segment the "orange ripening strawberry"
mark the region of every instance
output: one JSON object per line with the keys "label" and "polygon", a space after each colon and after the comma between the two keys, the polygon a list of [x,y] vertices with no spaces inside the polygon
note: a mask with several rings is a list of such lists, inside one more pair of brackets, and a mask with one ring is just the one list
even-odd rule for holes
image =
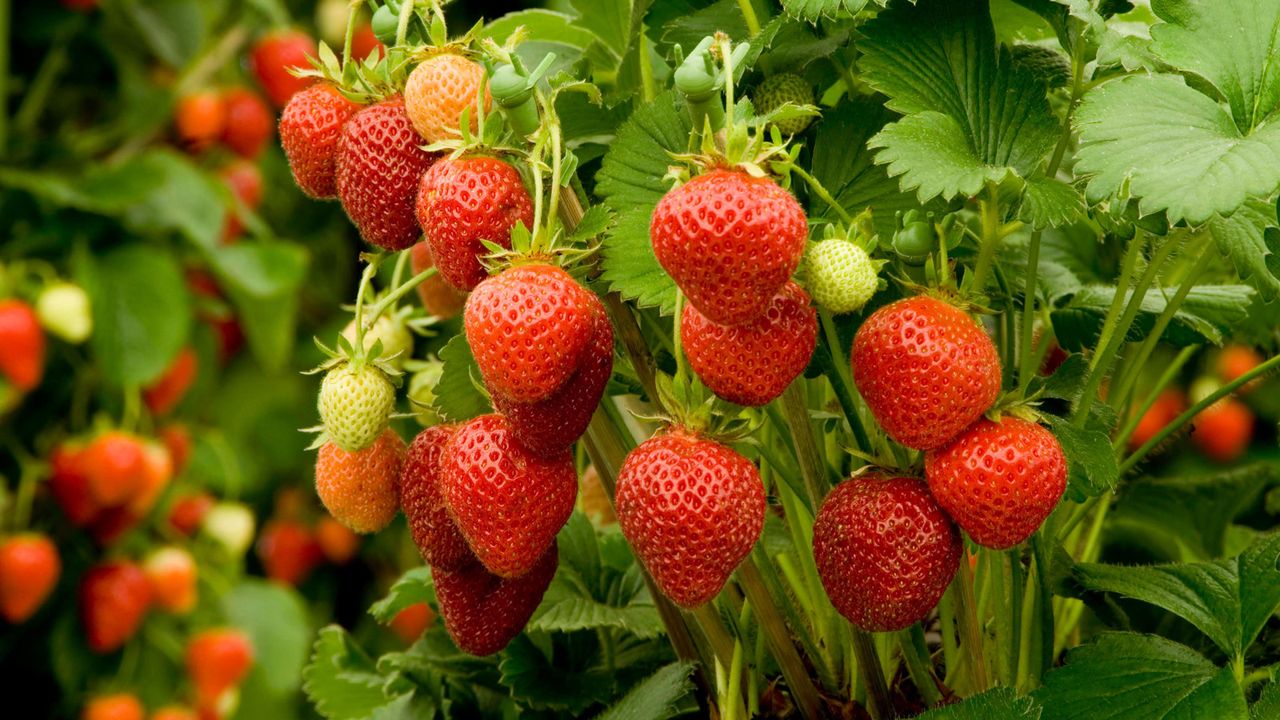
{"label": "orange ripening strawberry", "polygon": [[465,334],[483,379],[491,394],[500,394],[514,402],[535,402],[546,399],[562,386],[576,370],[595,331],[595,306],[591,294],[560,267],[540,263],[515,265],[480,284],[468,299],[464,313]]}
{"label": "orange ripening strawberry", "polygon": [[715,597],[761,536],[766,508],[763,484],[755,465],[725,445],[675,425],[664,432],[649,439],[628,454],[618,476],[615,510],[621,530],[662,593],[678,605],[687,609],[697,608]]}
{"label": "orange ripening strawberry", "polygon": [[708,319],[691,304],[684,306],[680,330],[683,347],[691,367],[703,383],[722,399],[744,406],[764,406],[779,396],[807,366],[816,346],[817,336],[817,313],[811,305],[809,295],[795,283],[789,281],[769,303],[764,314],[741,325],[722,325]]}
{"label": "orange ripening strawberry", "polygon": [[205,149],[222,136],[227,124],[227,108],[222,94],[216,90],[208,89],[189,94],[179,99],[174,111],[174,125],[177,136],[184,146],[196,151]]}
{"label": "orange ripening strawberry", "polygon": [[413,538],[424,561],[434,569],[457,570],[475,561],[475,557],[447,510],[441,484],[442,461],[445,447],[457,430],[457,425],[438,425],[422,430],[409,446],[400,479],[400,503]]}
{"label": "orange ripening strawberry", "polygon": [[1056,506],[1066,487],[1067,463],[1059,442],[1051,432],[1038,424],[1007,415],[996,422],[982,418],[964,431],[949,444],[926,454],[925,469],[927,483],[936,501],[976,544],[995,549],[1005,549],[1023,542],[1035,532]]}
{"label": "orange ripening strawberry", "polygon": [[875,311],[860,327],[854,340],[851,358],[854,382],[877,421],[891,438],[909,448],[927,450],[941,447],[990,408],[1001,388],[1001,367],[996,348],[982,326],[964,311],[938,299],[921,295],[897,301]]}
{"label": "orange ripening strawberry", "polygon": [[446,505],[458,528],[476,556],[490,573],[511,579],[530,572],[549,548],[573,511],[577,492],[577,478],[571,454],[566,450],[557,457],[544,458],[531,453],[514,441],[508,422],[501,415],[486,415],[471,420],[458,429],[445,447],[440,478]]}
{"label": "orange ripening strawberry", "polygon": [[82,579],[80,589],[80,608],[88,645],[94,653],[104,654],[118,650],[137,632],[151,603],[150,585],[143,570],[134,563],[122,559],[102,563],[89,570]]}
{"label": "orange ripening strawberry", "polygon": [[81,458],[81,466],[87,478],[87,487],[94,500],[101,506],[117,506],[127,502],[143,488],[146,482],[146,468],[145,447],[141,439],[130,433],[120,430],[111,430],[100,435],[88,444]]}
{"label": "orange ripening strawberry", "polygon": [[297,185],[308,196],[319,199],[336,197],[335,174],[337,151],[342,125],[361,107],[344,96],[330,84],[320,83],[301,91],[292,97],[282,113],[279,127],[280,141]]}
{"label": "orange ripening strawberry", "polygon": [[[470,128],[473,133],[477,128],[477,101],[485,73],[484,67],[470,59],[454,53],[444,52],[427,58],[410,73],[405,86],[405,104],[414,128],[428,144],[451,138],[460,137],[460,121],[464,110],[470,108]],[[491,107],[492,99],[486,86],[484,92],[484,107],[486,111]]]}
{"label": "orange ripening strawberry", "polygon": [[1204,455],[1217,463],[1229,463],[1239,458],[1247,448],[1252,438],[1254,421],[1254,414],[1245,404],[1233,397],[1225,397],[1209,406],[1198,414],[1192,422],[1192,440]]}
{"label": "orange ripening strawberry", "polygon": [[595,305],[595,330],[577,369],[560,389],[544,400],[531,403],[519,403],[510,401],[496,392],[491,398],[495,410],[507,418],[514,438],[523,446],[536,454],[546,457],[554,456],[570,448],[584,433],[603,395],[612,373],[613,361],[613,331],[604,308],[596,296],[589,294],[589,302]]}
{"label": "orange ripening strawberry", "polygon": [[185,658],[186,669],[196,692],[198,706],[214,706],[225,692],[234,688],[241,683],[253,664],[254,652],[249,638],[243,631],[233,628],[217,628],[200,632],[193,636],[188,643]]}
{"label": "orange ripening strawberry", "polygon": [[260,96],[247,88],[237,87],[225,91],[223,99],[226,110],[226,123],[221,138],[221,142],[240,156],[249,159],[257,159],[274,131],[274,117],[271,110]]}
{"label": "orange ripening strawberry", "polygon": [[[1263,362],[1263,357],[1252,347],[1239,344],[1232,344],[1223,348],[1218,357],[1217,364],[1219,378],[1225,383],[1231,382],[1250,371]],[[1253,380],[1241,387],[1239,392],[1249,392],[1257,387],[1259,380]]]}
{"label": "orange ripening strawberry", "polygon": [[180,475],[185,468],[191,454],[191,438],[189,430],[184,424],[176,422],[167,425],[159,429],[158,434],[161,441],[168,452],[172,463],[173,475]]}
{"label": "orange ripening strawberry", "polygon": [[46,346],[46,340],[35,311],[27,303],[14,299],[0,301],[0,376],[20,391],[25,392],[32,390],[39,384],[43,376]]}
{"label": "orange ripening strawberry", "polygon": [[40,608],[54,588],[61,573],[61,561],[56,548],[47,536],[35,533],[27,533],[7,538],[0,546],[0,616],[10,623],[16,624],[26,621]]}
{"label": "orange ripening strawberry", "polygon": [[199,491],[178,497],[171,506],[168,517],[169,524],[175,531],[187,536],[193,535],[200,527],[205,516],[215,503],[215,498],[207,492]]}
{"label": "orange ripening strawberry", "polygon": [[320,561],[321,551],[311,532],[295,520],[272,520],[264,526],[257,545],[257,552],[267,577],[276,581],[295,586],[303,581]]}
{"label": "orange ripening strawberry", "polygon": [[406,644],[410,644],[414,642],[429,628],[436,618],[435,612],[426,602],[419,602],[408,606],[398,612],[388,624],[391,630]]}
{"label": "orange ripening strawberry", "polygon": [[143,480],[137,492],[126,504],[127,509],[139,518],[145,517],[153,507],[173,477],[173,462],[169,451],[162,443],[152,440],[144,441]]}
{"label": "orange ripening strawberry", "polygon": [[399,508],[399,477],[405,450],[404,442],[393,429],[386,428],[371,446],[356,452],[347,452],[328,441],[319,450],[315,470],[316,492],[325,507],[333,517],[357,533],[373,533],[385,528],[394,518]]}
{"label": "orange ripening strawberry", "polygon": [[523,576],[512,578],[502,578],[487,572],[481,564],[474,564],[458,571],[438,571],[433,574],[436,594],[445,628],[459,649],[474,656],[486,656],[498,652],[519,634],[541,601],[558,567],[558,552],[554,541]]}
{"label": "orange ripening strawberry", "polygon": [[813,547],[816,565],[823,587],[838,612],[858,628],[872,633],[900,630],[925,617],[941,598],[957,570],[964,545],[957,530],[919,480],[865,475],[842,482],[824,500],[814,524]]}
{"label": "orange ripening strawberry", "polygon": [[420,238],[420,230],[413,210],[421,177],[436,158],[421,148],[421,140],[410,125],[402,98],[393,98],[358,110],[342,127],[336,155],[335,187],[343,208],[366,242],[387,250],[401,250],[409,247]]}
{"label": "orange ripening strawberry", "polygon": [[[440,319],[449,319],[458,315],[465,305],[467,294],[456,289],[445,280],[441,274],[438,272],[417,286],[417,291],[425,310]],[[434,266],[434,262],[429,245],[425,240],[415,244],[411,249],[410,263],[413,273],[417,275]]]}
{"label": "orange ripening strawberry", "polygon": [[268,98],[278,107],[283,107],[293,95],[312,84],[315,79],[307,77],[296,77],[289,72],[290,68],[305,69],[310,67],[309,58],[317,54],[317,44],[308,34],[297,30],[283,30],[270,33],[259,39],[250,50],[249,61],[251,69]]}
{"label": "orange ripening strawberry", "polygon": [[686,295],[689,302],[711,321],[728,325],[745,323],[763,314],[797,268],[804,250],[808,230],[806,215],[795,197],[771,180],[728,169],[714,169],[668,192],[656,206],[651,221],[650,234],[656,259]]}
{"label": "orange ripening strawberry", "polygon": [[157,710],[151,715],[150,720],[200,720],[193,710],[179,705],[169,705]]}
{"label": "orange ripening strawberry", "polygon": [[359,548],[360,538],[351,530],[339,522],[331,518],[325,517],[317,521],[314,533],[317,544],[325,558],[330,562],[339,565],[344,565],[354,557]]}
{"label": "orange ripening strawberry", "polygon": [[174,409],[185,395],[194,380],[198,370],[198,359],[193,347],[185,346],[180,350],[166,370],[155,380],[143,389],[143,397],[149,409],[156,415],[166,415]]}
{"label": "orange ripening strawberry", "polygon": [[234,197],[238,204],[233,203],[226,211],[221,239],[224,244],[233,242],[243,233],[244,227],[241,217],[241,205],[250,210],[256,210],[262,201],[263,189],[263,178],[256,164],[242,158],[238,158],[228,163],[218,171],[219,177]]}
{"label": "orange ripening strawberry", "polygon": [[1149,409],[1142,415],[1130,436],[1127,443],[1129,449],[1134,450],[1145,444],[1154,437],[1187,408],[1184,392],[1177,388],[1166,388],[1157,397]]}
{"label": "orange ripening strawberry", "polygon": [[85,706],[81,716],[81,720],[145,720],[145,709],[141,702],[135,695],[128,693],[120,693],[101,696],[91,699]]}
{"label": "orange ripening strawberry", "polygon": [[49,487],[55,501],[60,506],[70,522],[77,527],[89,526],[102,508],[89,491],[88,478],[84,463],[85,444],[74,440],[68,440],[55,447],[50,456],[50,463],[52,470]]}
{"label": "orange ripening strawberry", "polygon": [[506,248],[511,246],[511,229],[520,221],[529,229],[533,223],[533,206],[531,198],[515,168],[499,159],[486,156],[442,158],[423,174],[416,202],[416,215],[440,275],[451,285],[461,291],[470,291],[489,276],[479,259],[489,253],[482,241],[488,241]]}
{"label": "orange ripening strawberry", "polygon": [[153,603],[162,610],[176,614],[186,614],[194,608],[197,600],[197,567],[194,559],[188,551],[176,546],[167,546],[155,550],[144,560],[143,569],[150,584]]}

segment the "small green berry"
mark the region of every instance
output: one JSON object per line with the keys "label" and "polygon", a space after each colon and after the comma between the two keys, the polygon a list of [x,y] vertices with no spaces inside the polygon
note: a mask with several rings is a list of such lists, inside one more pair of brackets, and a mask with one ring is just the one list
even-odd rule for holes
{"label": "small green berry", "polygon": [[841,238],[829,238],[810,245],[803,258],[803,269],[809,292],[820,307],[837,315],[853,312],[861,308],[874,294],[878,287],[878,269],[884,263],[871,259],[861,246]]}
{"label": "small green berry", "polygon": [[[413,338],[411,333],[402,321],[383,314],[364,334],[364,350],[368,351],[379,339],[383,344],[378,359],[385,360],[394,368],[399,369],[403,366],[403,362],[412,352]],[[354,348],[355,342],[355,323],[353,319],[343,330],[342,335]]]}
{"label": "small green berry", "polygon": [[318,398],[318,408],[325,432],[332,442],[346,452],[358,452],[372,445],[387,426],[395,405],[395,388],[384,373],[376,367],[363,363],[359,365],[345,364],[334,368],[325,375]]}
{"label": "small green berry", "polygon": [[[766,114],[788,102],[797,105],[812,105],[815,99],[812,87],[800,76],[788,73],[767,77],[755,90],[752,99],[757,113],[761,115]],[[813,117],[798,117],[773,123],[783,135],[794,135],[804,131],[812,123]]]}
{"label": "small green berry", "polygon": [[56,282],[43,290],[37,299],[35,311],[42,325],[53,334],[68,342],[79,343],[88,338],[92,330],[92,317],[89,297],[83,289],[75,284],[64,282]]}

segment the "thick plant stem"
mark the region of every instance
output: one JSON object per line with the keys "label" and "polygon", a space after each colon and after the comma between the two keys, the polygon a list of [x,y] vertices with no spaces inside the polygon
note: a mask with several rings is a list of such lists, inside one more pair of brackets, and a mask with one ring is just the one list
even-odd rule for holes
{"label": "thick plant stem", "polygon": [[1024,578],[1019,549],[1015,547],[1002,553],[1005,596],[1001,600],[1001,616],[1007,619],[1003,625],[1004,635],[1003,639],[1004,645],[1003,650],[1005,661],[1002,665],[1004,683],[1009,686],[1015,686],[1021,646],[1020,636],[1022,628],[1023,602],[1023,586]]}
{"label": "thick plant stem", "polygon": [[768,646],[779,666],[802,716],[808,720],[816,720],[823,716],[820,696],[792,640],[790,631],[780,614],[753,559],[749,556],[739,567],[737,575],[742,588],[756,615]]}
{"label": "thick plant stem", "polygon": [[911,678],[926,706],[932,706],[938,703],[941,698],[934,676],[932,665],[927,652],[923,630],[919,623],[914,623],[911,628],[898,632],[898,640],[904,662]]}
{"label": "thick plant stem", "polygon": [[988,198],[980,201],[982,235],[980,239],[979,252],[971,281],[966,283],[974,293],[985,294],[985,284],[1001,239],[998,196],[998,192],[993,182],[987,185]]}
{"label": "thick plant stem", "polygon": [[970,670],[975,692],[983,692],[991,687],[986,667],[982,638],[982,633],[977,613],[977,606],[974,594],[973,575],[967,558],[962,555],[957,573],[952,583],[952,587],[956,610],[956,617],[961,643],[961,649],[965,654]]}
{"label": "thick plant stem", "polygon": [[752,2],[752,0],[738,0],[739,7],[748,31],[749,37],[753,38],[761,32],[761,25]]}
{"label": "thick plant stem", "polygon": [[1030,384],[1035,375],[1033,344],[1037,277],[1041,238],[1041,230],[1034,230],[1030,236],[1026,276],[1024,278],[1024,294],[1020,343],[1021,352],[1018,373],[1019,387],[1025,390]]}
{"label": "thick plant stem", "polygon": [[437,268],[431,267],[414,276],[392,290],[369,309],[364,320],[364,327],[369,327],[389,308],[393,306],[396,302],[428,279],[436,274]]}
{"label": "thick plant stem", "polygon": [[834,368],[834,377],[828,377],[860,450],[867,452],[871,452],[871,443],[861,420],[854,398],[854,384],[849,363],[845,356],[834,320],[829,311],[819,310],[820,320],[829,351],[831,361]]}
{"label": "thick plant stem", "polygon": [[782,397],[784,412],[791,430],[799,463],[811,506],[816,514],[826,493],[825,471],[814,440],[806,403],[802,378],[798,378],[784,392]]}
{"label": "thick plant stem", "polygon": [[871,635],[857,628],[851,628],[853,650],[856,658],[859,677],[867,692],[867,708],[873,720],[888,720],[896,716],[890,699],[881,664],[872,639]]}
{"label": "thick plant stem", "polygon": [[[1049,553],[1042,531],[1037,531],[1030,540],[1035,564],[1036,591],[1035,615],[1032,621],[1035,627],[1026,634],[1037,633],[1037,639],[1029,643],[1030,649],[1027,656],[1026,690],[1039,685],[1041,676],[1052,666],[1055,634],[1055,618],[1053,610],[1052,580],[1049,575],[1050,565]],[[1024,687],[1020,677],[1019,689]]]}
{"label": "thick plant stem", "polygon": [[734,639],[729,633],[713,602],[709,602],[690,611],[686,611],[688,616],[694,619],[718,662],[726,668],[731,664],[734,644]]}

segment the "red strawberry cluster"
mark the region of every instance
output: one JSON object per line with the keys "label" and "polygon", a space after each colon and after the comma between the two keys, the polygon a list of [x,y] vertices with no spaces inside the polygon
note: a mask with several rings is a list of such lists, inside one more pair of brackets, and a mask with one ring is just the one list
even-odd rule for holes
{"label": "red strawberry cluster", "polygon": [[34,310],[29,304],[17,299],[0,300],[0,411],[13,404],[9,393],[21,394],[29,392],[38,385],[43,377],[46,348],[46,337]]}
{"label": "red strawberry cluster", "polygon": [[70,440],[58,446],[51,455],[52,475],[49,486],[54,498],[73,525],[86,528],[100,544],[109,544],[131,529],[149,512],[173,477],[173,460],[168,449],[162,443],[114,429],[85,442]]}
{"label": "red strawberry cluster", "polygon": [[689,300],[680,319],[680,335],[692,369],[717,396],[740,405],[761,406],[777,398],[807,366],[817,340],[817,316],[807,293],[789,280],[802,256],[807,236],[807,218],[796,198],[773,182],[736,169],[714,168],[664,195],[652,215],[650,233],[655,256]]}

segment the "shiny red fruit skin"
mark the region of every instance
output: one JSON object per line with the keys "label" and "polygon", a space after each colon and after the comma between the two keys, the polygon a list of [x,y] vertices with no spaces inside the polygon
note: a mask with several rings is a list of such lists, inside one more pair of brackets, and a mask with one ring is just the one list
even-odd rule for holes
{"label": "shiny red fruit skin", "polygon": [[224,101],[226,112],[226,125],[221,138],[222,143],[239,155],[247,159],[256,159],[260,154],[273,133],[274,127],[274,116],[272,111],[259,95],[243,87],[236,87],[224,92]]}
{"label": "shiny red fruit skin", "polygon": [[120,430],[112,430],[97,437],[87,446],[82,457],[82,467],[88,479],[88,490],[99,506],[117,506],[128,501],[142,489],[145,483],[145,448],[140,438]]}
{"label": "shiny red fruit skin", "polygon": [[317,199],[334,198],[337,194],[335,178],[338,147],[343,124],[362,107],[349,100],[328,83],[320,83],[299,92],[291,98],[282,113],[279,126],[280,141],[297,185],[308,196]]}
{"label": "shiny red fruit skin", "polygon": [[187,346],[181,349],[171,364],[159,378],[143,390],[143,397],[149,409],[156,415],[166,415],[174,409],[185,395],[195,378],[198,370],[198,358],[193,348]]}
{"label": "shiny red fruit skin", "polygon": [[562,269],[551,265],[535,263],[514,266],[480,284],[469,297],[464,312],[464,325],[467,339],[485,384],[491,394],[500,394],[514,402],[537,402],[546,399],[563,386],[579,365],[595,328],[591,294]]}
{"label": "shiny red fruit skin", "polygon": [[299,523],[292,520],[273,520],[264,527],[258,541],[257,552],[267,577],[273,580],[295,586],[301,583],[322,559],[322,553],[311,532]]}
{"label": "shiny red fruit skin", "polygon": [[293,76],[288,68],[306,69],[310,67],[309,57],[317,55],[317,43],[304,32],[293,30],[282,30],[265,35],[256,42],[250,51],[249,60],[251,69],[268,98],[278,107],[283,107],[293,95],[315,82],[314,78]]}
{"label": "shiny red fruit skin", "polygon": [[186,669],[196,691],[198,705],[213,705],[224,692],[240,684],[250,669],[254,659],[254,651],[249,639],[244,632],[234,628],[216,628],[196,633],[188,643],[185,658]]}
{"label": "shiny red fruit skin", "polygon": [[709,319],[725,325],[743,324],[761,315],[794,272],[802,256],[808,232],[806,215],[795,197],[767,178],[756,178],[737,170],[717,169],[698,176],[666,194],[658,204],[651,219],[650,234],[656,258],[696,308]]}
{"label": "shiny red fruit skin", "polygon": [[925,617],[941,598],[957,569],[964,548],[958,531],[919,480],[865,475],[842,482],[825,499],[814,523],[813,546],[817,569],[825,591],[840,614],[856,626],[868,632],[898,631]]}
{"label": "shiny red fruit skin", "polygon": [[201,525],[205,516],[215,503],[214,496],[204,492],[198,492],[179,497],[171,506],[168,518],[169,525],[176,531],[187,536],[194,535]]}
{"label": "shiny red fruit skin", "polygon": [[[450,285],[438,272],[417,286],[417,292],[425,309],[430,313],[441,319],[449,319],[461,313],[468,297],[467,293],[459,291]],[[434,259],[429,246],[425,240],[415,244],[411,249],[410,262],[413,273],[417,275],[434,266]]]}
{"label": "shiny red fruit skin", "polygon": [[89,701],[84,708],[80,720],[144,720],[145,708],[137,697],[127,692],[96,697]]}
{"label": "shiny red fruit skin", "polygon": [[458,425],[438,425],[422,430],[409,446],[400,479],[400,504],[413,538],[424,561],[434,569],[450,571],[458,570],[475,561],[475,557],[447,510],[441,484],[442,461],[445,447],[457,432]]}
{"label": "shiny red fruit skin", "polygon": [[764,314],[742,325],[722,325],[708,319],[690,304],[684,306],[680,331],[683,347],[691,367],[704,384],[722,399],[744,406],[764,406],[779,396],[808,365],[817,342],[817,314],[811,304],[809,294],[790,280],[769,303]]}
{"label": "shiny red fruit skin", "polygon": [[541,601],[558,567],[558,550],[553,542],[525,575],[507,579],[488,573],[482,565],[473,564],[460,571],[438,571],[433,574],[436,595],[445,627],[459,649],[474,656],[485,656],[498,652],[519,634]]}
{"label": "shiny red fruit skin", "polygon": [[487,240],[507,248],[511,246],[510,232],[517,222],[522,222],[526,228],[533,228],[533,202],[514,167],[492,156],[443,158],[423,174],[416,202],[416,215],[441,276],[456,289],[470,292],[489,275],[478,259],[490,252],[481,241]]}
{"label": "shiny red fruit skin", "polygon": [[532,403],[511,402],[497,392],[491,396],[494,409],[508,419],[514,438],[524,447],[543,457],[553,457],[567,450],[583,435],[602,397],[612,373],[613,361],[613,331],[602,303],[593,295],[589,295],[589,302],[595,305],[595,330],[578,368],[562,387],[545,400]]}
{"label": "shiny red fruit skin", "polygon": [[506,418],[496,414],[478,417],[464,424],[446,445],[442,462],[441,482],[446,506],[472,551],[489,572],[502,577],[513,578],[526,574],[536,565],[572,513],[578,489],[577,478],[571,454],[566,450],[556,458],[543,458],[527,451],[515,441]]}
{"label": "shiny red fruit skin", "polygon": [[876,311],[865,321],[856,334],[851,355],[854,382],[881,427],[897,442],[912,449],[927,450],[943,446],[990,408],[1000,393],[1001,367],[996,348],[982,326],[962,310],[938,299],[921,295],[897,301]]}
{"label": "shiny red fruit skin", "polygon": [[57,549],[47,536],[36,534],[25,534],[9,538],[0,545],[0,614],[7,622],[15,624],[25,622],[39,609],[54,588],[61,573],[61,562]]}
{"label": "shiny red fruit skin", "polygon": [[109,653],[119,649],[136,633],[151,603],[150,586],[143,570],[133,562],[116,560],[99,564],[88,571],[81,581],[80,592],[81,615],[90,649],[99,654]]}
{"label": "shiny red fruit skin", "polygon": [[1254,415],[1248,406],[1233,397],[1228,397],[1214,403],[1204,410],[1193,420],[1191,439],[1204,455],[1218,463],[1229,463],[1239,458],[1247,448],[1252,439],[1254,420]]}
{"label": "shiny red fruit skin", "polygon": [[399,508],[399,482],[406,444],[393,428],[386,428],[371,446],[357,452],[347,452],[328,441],[318,450],[315,468],[315,482],[316,492],[326,509],[334,518],[357,533],[373,533],[384,529],[394,518]]}
{"label": "shiny red fruit skin", "polygon": [[1004,416],[998,423],[982,418],[948,444],[925,455],[925,473],[930,490],[938,503],[976,544],[995,549],[1005,549],[1022,542],[1032,535],[1057,504],[1066,487],[1067,463],[1059,442],[1051,432],[1038,424],[1010,416]]}
{"label": "shiny red fruit skin", "polygon": [[38,385],[43,376],[46,347],[45,336],[33,309],[27,303],[14,299],[0,301],[0,376],[22,392],[30,391]]}
{"label": "shiny red fruit skin", "polygon": [[726,446],[675,426],[649,439],[628,454],[617,479],[616,513],[622,532],[662,593],[682,608],[694,609],[713,599],[762,534],[766,506],[763,484],[756,468],[750,461]]}
{"label": "shiny red fruit skin", "polygon": [[71,523],[79,528],[89,525],[100,511],[101,507],[88,490],[88,477],[84,465],[85,447],[77,441],[66,441],[55,447],[50,456],[51,469],[50,492]]}
{"label": "shiny red fruit skin", "polygon": [[409,121],[402,98],[393,98],[359,110],[342,127],[336,158],[335,186],[343,207],[365,241],[387,250],[403,250],[418,241],[420,231],[414,210],[420,179],[437,157],[420,148],[421,140]]}

